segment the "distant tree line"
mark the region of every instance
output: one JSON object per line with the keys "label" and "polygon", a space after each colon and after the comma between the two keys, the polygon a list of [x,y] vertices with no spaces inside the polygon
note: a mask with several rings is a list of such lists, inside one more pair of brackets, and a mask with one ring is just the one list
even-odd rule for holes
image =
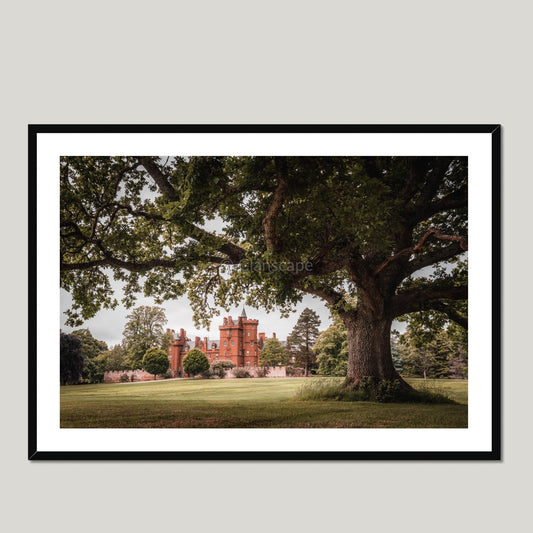
{"label": "distant tree line", "polygon": [[89,329],[78,329],[69,334],[61,333],[60,352],[60,380],[61,384],[92,383],[102,383],[105,371],[115,371],[143,369],[151,374],[165,376],[169,368],[168,348],[172,340],[170,335],[164,332],[163,327],[167,321],[163,308],[155,306],[139,306],[128,315],[121,343],[108,348],[105,342],[94,338]]}
{"label": "distant tree line", "polygon": [[[164,310],[159,306],[139,306],[128,315],[121,343],[109,348],[104,341],[94,338],[89,329],[78,329],[69,334],[61,333],[60,348],[60,384],[103,382],[105,371],[123,371],[143,369],[152,374],[168,377],[169,364],[168,351],[172,338],[163,328],[167,321]],[[466,330],[452,322],[441,321],[435,316],[419,313],[410,316],[404,334],[394,332],[391,336],[391,354],[396,371],[405,376],[432,378],[468,378],[468,343]],[[260,353],[260,375],[266,376],[272,367],[287,366],[289,374],[298,369],[307,376],[309,373],[334,376],[346,376],[348,369],[348,343],[346,326],[339,317],[333,316],[333,323],[325,330],[319,333],[320,319],[315,312],[307,307],[300,315],[284,346],[277,338],[267,339]],[[200,350],[191,350],[185,374],[192,375],[202,374],[206,377],[222,377],[231,366],[224,368],[220,365],[211,368],[207,357]]]}
{"label": "distant tree line", "polygon": [[[88,329],[78,329],[69,334],[61,333],[61,384],[81,383],[102,383],[105,371],[124,371],[142,369],[157,376],[167,376],[169,366],[168,349],[172,341],[172,335],[164,332],[164,326],[167,322],[164,309],[156,306],[141,306],[136,308],[128,315],[121,343],[108,347],[106,343],[95,338]],[[260,353],[259,368],[258,375],[267,376],[270,368],[277,366],[287,366],[300,369],[306,376],[310,372],[315,372],[318,367],[313,347],[319,335],[320,320],[317,314],[307,307],[299,317],[285,345],[275,338],[267,339]],[[221,377],[234,365],[229,361],[221,361],[210,364],[205,354],[198,350],[192,350],[184,360],[184,370],[187,375],[196,375],[201,374],[207,377]]]}

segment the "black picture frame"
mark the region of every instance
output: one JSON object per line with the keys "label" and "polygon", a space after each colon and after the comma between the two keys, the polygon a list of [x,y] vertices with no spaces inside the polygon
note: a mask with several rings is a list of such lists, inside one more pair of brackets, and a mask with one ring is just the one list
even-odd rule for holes
{"label": "black picture frame", "polygon": [[[501,412],[501,180],[501,126],[492,124],[469,125],[275,125],[89,125],[28,125],[28,190],[28,345],[28,459],[33,460],[282,460],[439,460],[498,460],[502,459]],[[492,443],[490,451],[353,451],[348,452],[320,451],[278,451],[234,451],[179,452],[169,451],[43,451],[37,448],[38,417],[37,376],[37,276],[38,272],[37,253],[37,137],[42,133],[205,133],[412,133],[416,134],[447,133],[479,133],[490,134],[492,151],[492,255],[490,259],[492,266]]]}

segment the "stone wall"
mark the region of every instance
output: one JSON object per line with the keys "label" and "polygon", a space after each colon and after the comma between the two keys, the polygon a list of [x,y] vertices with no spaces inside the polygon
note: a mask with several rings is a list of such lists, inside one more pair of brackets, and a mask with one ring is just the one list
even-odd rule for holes
{"label": "stone wall", "polygon": [[125,373],[128,377],[128,381],[154,381],[154,375],[147,372],[143,370],[123,370],[121,371],[106,371],[104,374],[104,383],[121,383],[121,376]]}
{"label": "stone wall", "polygon": [[[104,383],[121,383],[121,375],[127,374],[129,382],[154,381],[154,376],[143,370],[124,370],[122,371],[106,371],[104,374]],[[269,374],[265,377],[270,378],[283,378],[287,377],[286,367],[271,367]],[[233,373],[233,369],[227,371],[224,379],[236,379]],[[257,369],[253,367],[246,370],[250,373],[251,377],[257,377]],[[158,376],[158,380],[162,380],[164,379]]]}
{"label": "stone wall", "polygon": [[[286,367],[271,367],[269,374],[265,377],[270,378],[282,378],[287,377],[286,371]],[[252,367],[245,369],[250,373],[251,377],[257,377],[257,369]],[[233,369],[228,370],[225,376],[225,379],[235,379],[235,376],[233,374]]]}

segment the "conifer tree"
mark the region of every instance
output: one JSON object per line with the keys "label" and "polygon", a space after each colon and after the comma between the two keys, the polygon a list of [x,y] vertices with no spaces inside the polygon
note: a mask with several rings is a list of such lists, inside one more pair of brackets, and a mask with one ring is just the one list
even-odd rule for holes
{"label": "conifer tree", "polygon": [[316,362],[316,358],[314,353],[313,348],[320,334],[319,327],[321,322],[319,317],[316,312],[306,307],[298,319],[296,324],[287,340],[287,347],[289,351],[295,358],[298,365],[304,368],[304,375],[308,376],[310,366]]}

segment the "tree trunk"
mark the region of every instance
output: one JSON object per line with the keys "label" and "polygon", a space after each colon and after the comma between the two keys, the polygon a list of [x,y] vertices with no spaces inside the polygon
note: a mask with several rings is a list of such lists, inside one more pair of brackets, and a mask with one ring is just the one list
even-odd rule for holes
{"label": "tree trunk", "polygon": [[349,356],[347,378],[352,387],[357,387],[362,377],[371,377],[375,385],[384,380],[399,380],[403,388],[411,388],[399,375],[393,365],[390,340],[392,319],[387,317],[384,312],[377,311],[368,306],[358,304],[357,313],[347,313],[343,317],[347,330],[348,352]]}

